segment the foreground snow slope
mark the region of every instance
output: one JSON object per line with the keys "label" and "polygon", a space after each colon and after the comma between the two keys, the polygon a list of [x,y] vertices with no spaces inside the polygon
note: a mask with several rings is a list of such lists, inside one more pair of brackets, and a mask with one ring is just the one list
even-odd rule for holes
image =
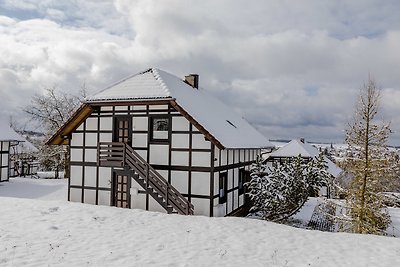
{"label": "foreground snow slope", "polygon": [[298,229],[263,221],[240,218],[220,218],[192,217],[114,208],[63,202],[0,197],[0,266],[119,266],[156,265],[191,266],[195,265],[256,266],[400,266],[400,239],[375,236],[367,236],[339,233],[327,233]]}

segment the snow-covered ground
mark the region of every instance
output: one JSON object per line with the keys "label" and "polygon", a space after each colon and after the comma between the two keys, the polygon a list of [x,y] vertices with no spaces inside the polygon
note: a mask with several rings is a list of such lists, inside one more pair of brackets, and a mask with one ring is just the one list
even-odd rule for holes
{"label": "snow-covered ground", "polygon": [[55,200],[61,200],[67,201],[67,193],[68,179],[39,179],[23,178],[17,177],[15,178],[10,178],[9,182],[0,183],[0,197],[6,197],[27,198],[32,199]]}
{"label": "snow-covered ground", "polygon": [[[9,182],[0,184],[0,266],[169,266],[340,266],[400,266],[400,238],[338,233],[330,233],[300,229],[259,220],[252,220],[244,218],[211,218],[196,216],[169,215],[138,210],[131,210],[57,201],[57,196],[62,200],[66,195],[66,180],[56,180],[13,178]],[[299,218],[306,220],[319,200],[314,199],[308,202]],[[24,197],[32,199],[14,198]],[[400,212],[398,218],[400,222]]]}

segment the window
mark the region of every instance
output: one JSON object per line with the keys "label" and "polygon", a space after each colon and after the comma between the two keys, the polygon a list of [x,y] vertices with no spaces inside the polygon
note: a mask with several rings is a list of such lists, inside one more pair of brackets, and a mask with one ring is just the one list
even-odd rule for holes
{"label": "window", "polygon": [[225,173],[220,173],[219,180],[219,204],[221,204],[226,203],[227,197],[227,172],[223,172]]}
{"label": "window", "polygon": [[169,118],[167,117],[152,117],[150,121],[151,121],[150,129],[151,131],[151,140],[154,141],[163,142],[168,141],[169,137],[168,135],[169,125]]}
{"label": "window", "polygon": [[239,169],[239,176],[238,187],[238,191],[239,195],[242,195],[244,192],[245,174],[246,175],[245,169],[241,168],[243,169]]}

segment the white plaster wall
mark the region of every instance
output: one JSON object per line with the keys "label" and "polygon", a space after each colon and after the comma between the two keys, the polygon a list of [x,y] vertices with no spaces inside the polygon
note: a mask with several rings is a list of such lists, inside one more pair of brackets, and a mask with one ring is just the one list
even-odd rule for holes
{"label": "white plaster wall", "polygon": [[112,140],[112,133],[100,133],[99,139],[101,139],[98,141],[103,142],[111,142]]}
{"label": "white plaster wall", "polygon": [[[131,186],[130,190],[131,204],[131,208],[134,209],[141,209],[145,210],[146,208],[146,194],[139,194],[139,190],[145,190],[134,180],[136,179],[131,178]],[[150,196],[149,196],[150,198],[152,197]]]}
{"label": "white plaster wall", "polygon": [[81,196],[82,190],[80,189],[74,188],[70,188],[70,201],[75,202],[81,202]]}
{"label": "white plaster wall", "polygon": [[210,167],[210,156],[211,158],[210,152],[192,152],[192,166],[209,167]]}
{"label": "white plaster wall", "polygon": [[[140,209],[145,210],[146,208],[146,195],[144,194],[136,194],[136,192],[140,187],[135,186],[131,188],[131,208],[134,209]],[[151,196],[150,197],[151,199]]]}
{"label": "white plaster wall", "polygon": [[234,150],[229,150],[228,157],[228,164],[232,164],[235,162],[233,160]]}
{"label": "white plaster wall", "polygon": [[214,166],[219,166],[219,150],[220,152],[219,147],[218,149],[215,145],[214,152]]}
{"label": "white plaster wall", "polygon": [[1,148],[2,146],[2,151],[8,151],[9,150],[10,142],[2,141],[4,142],[0,142],[2,144]]}
{"label": "white plaster wall", "polygon": [[71,142],[71,146],[82,146],[83,144],[83,133],[73,133],[72,136]]}
{"label": "white plaster wall", "polygon": [[1,168],[1,172],[2,172],[1,174],[2,180],[7,180],[8,178],[8,167],[6,168]]}
{"label": "white plaster wall", "polygon": [[197,215],[209,216],[209,213],[210,203],[208,199],[202,199],[192,198],[192,200],[191,201],[194,206],[194,214]]}
{"label": "white plaster wall", "polygon": [[149,105],[149,110],[153,110],[168,109],[168,105]]}
{"label": "white plaster wall", "polygon": [[245,153],[245,150],[244,149],[240,149],[239,152],[239,158],[241,162],[244,162],[245,161],[244,157]]}
{"label": "white plaster wall", "polygon": [[148,118],[146,117],[133,117],[133,129],[137,131],[148,131]]}
{"label": "white plaster wall", "polygon": [[171,183],[179,192],[183,194],[187,194],[188,192],[188,172],[186,171],[171,171]]}
{"label": "white plaster wall", "polygon": [[71,166],[70,183],[70,185],[74,185],[81,186],[82,184],[82,166],[73,166],[75,165]]}
{"label": "white plaster wall", "polygon": [[221,150],[221,157],[220,162],[221,162],[220,166],[228,165],[227,164],[227,150],[225,149],[223,150]]}
{"label": "white plaster wall", "polygon": [[147,147],[147,134],[143,134],[135,133],[132,136],[132,140],[134,148],[135,147]]}
{"label": "white plaster wall", "polygon": [[234,204],[233,202],[234,206],[233,209],[237,209],[238,207],[238,190],[234,190],[236,191],[233,191],[234,200]]}
{"label": "white plaster wall", "polygon": [[195,149],[210,149],[211,147],[211,143],[210,141],[206,141],[204,135],[202,134],[193,134],[192,137],[192,147]]}
{"label": "white plaster wall", "polygon": [[85,138],[85,146],[97,146],[97,133],[86,133]]}
{"label": "white plaster wall", "polygon": [[210,175],[209,173],[201,172],[192,172],[192,179],[191,190],[192,194],[199,195],[207,195],[207,197],[210,193],[210,181],[209,177]]}
{"label": "white plaster wall", "polygon": [[234,150],[234,161],[235,163],[239,163],[240,161],[240,151],[238,150]]}
{"label": "white plaster wall", "polygon": [[157,164],[164,165],[168,165],[168,160],[169,146],[167,145],[157,145],[154,144],[150,145],[150,164]]}
{"label": "white plaster wall", "polygon": [[115,110],[118,111],[123,111],[128,110],[128,106],[115,106]]}
{"label": "white plaster wall", "polygon": [[99,187],[107,188],[111,188],[111,184],[112,174],[111,168],[107,167],[99,167]]}
{"label": "white plaster wall", "polygon": [[86,149],[85,152],[85,162],[97,162],[97,149]]}
{"label": "white plaster wall", "polygon": [[70,160],[73,161],[83,161],[83,158],[82,149],[71,148]]}
{"label": "white plaster wall", "polygon": [[96,167],[90,166],[85,166],[85,186],[89,186],[94,187],[96,186]]}
{"label": "white plaster wall", "polygon": [[224,204],[226,204],[228,209],[227,208],[227,213],[230,213],[232,210],[232,200],[233,202],[232,194],[233,196],[232,192],[230,193],[228,193],[227,196],[227,202]]}
{"label": "white plaster wall", "polygon": [[101,117],[100,120],[100,130],[112,130],[112,117]]}
{"label": "white plaster wall", "polygon": [[175,131],[189,131],[189,123],[186,118],[182,117],[172,117],[172,130]]}
{"label": "white plaster wall", "polygon": [[112,106],[101,106],[101,111],[112,111]]}
{"label": "white plaster wall", "polygon": [[189,152],[179,151],[172,151],[171,154],[171,161],[172,165],[184,166],[188,166],[189,162]]}
{"label": "white plaster wall", "polygon": [[97,127],[98,119],[94,117],[88,117],[86,120],[86,130],[97,130]]}
{"label": "white plaster wall", "polygon": [[108,191],[99,190],[98,193],[98,205],[110,206],[111,204],[111,193],[112,192]]}
{"label": "white plaster wall", "polygon": [[134,105],[136,106],[131,106],[131,110],[146,110],[146,105]]}
{"label": "white plaster wall", "polygon": [[189,148],[189,135],[187,134],[172,134],[172,148]]}
{"label": "white plaster wall", "polygon": [[213,216],[216,217],[222,217],[226,215],[226,203],[222,204],[218,204],[214,205],[213,210]]}
{"label": "white plaster wall", "polygon": [[96,204],[96,192],[95,190],[85,189],[84,194],[84,203],[91,204]]}
{"label": "white plaster wall", "polygon": [[2,154],[2,159],[1,166],[8,166],[9,164],[9,155],[7,152],[6,154]]}
{"label": "white plaster wall", "polygon": [[237,168],[233,169],[233,187],[237,187],[238,186],[239,174],[239,170],[240,169]]}

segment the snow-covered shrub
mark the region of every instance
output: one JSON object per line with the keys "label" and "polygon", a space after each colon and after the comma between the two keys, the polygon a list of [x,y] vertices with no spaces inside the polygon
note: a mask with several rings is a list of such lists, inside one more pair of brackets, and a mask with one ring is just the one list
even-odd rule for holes
{"label": "snow-covered shrub", "polygon": [[296,213],[304,204],[311,193],[318,191],[321,186],[326,186],[330,176],[327,171],[327,167],[322,155],[311,159],[304,159],[300,156],[292,158],[282,163],[274,162],[272,168],[266,167],[259,158],[252,167],[251,176],[251,180],[246,184],[248,189],[248,194],[252,201],[253,205],[250,211],[261,213],[264,219],[274,221],[279,221],[287,218]]}

